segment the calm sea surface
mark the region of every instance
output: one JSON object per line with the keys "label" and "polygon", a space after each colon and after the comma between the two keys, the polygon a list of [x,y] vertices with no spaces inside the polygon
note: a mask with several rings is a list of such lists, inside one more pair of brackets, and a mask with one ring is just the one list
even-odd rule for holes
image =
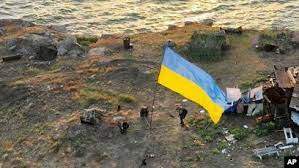
{"label": "calm sea surface", "polygon": [[207,18],[215,20],[215,24],[229,27],[242,26],[246,28],[262,29],[269,28],[288,28],[294,30],[299,30],[299,0],[0,0],[0,19],[9,18],[19,18],[31,21],[40,24],[45,24],[64,25],[69,30],[74,33],[83,34],[94,34],[98,35],[116,33],[129,33],[164,30],[171,24],[182,24],[186,21],[200,21]]}

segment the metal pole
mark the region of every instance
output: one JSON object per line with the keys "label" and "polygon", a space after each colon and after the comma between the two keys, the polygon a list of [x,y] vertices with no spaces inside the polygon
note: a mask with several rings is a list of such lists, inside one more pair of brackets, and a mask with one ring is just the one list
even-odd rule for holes
{"label": "metal pole", "polygon": [[161,68],[162,63],[164,56],[165,48],[168,47],[164,45],[163,48],[162,55],[162,59],[160,61],[160,69],[159,67],[158,72],[156,78],[154,90],[154,95],[152,103],[152,107],[150,119],[150,132],[151,134],[152,125],[152,121],[153,115],[155,108],[156,94],[158,87],[158,79]]}

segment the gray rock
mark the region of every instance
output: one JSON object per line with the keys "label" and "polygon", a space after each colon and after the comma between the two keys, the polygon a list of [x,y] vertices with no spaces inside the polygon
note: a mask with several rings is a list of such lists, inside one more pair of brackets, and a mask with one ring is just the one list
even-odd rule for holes
{"label": "gray rock", "polygon": [[99,47],[97,48],[93,48],[89,50],[88,55],[89,56],[98,55],[96,56],[101,56],[105,55],[106,49],[105,47]]}
{"label": "gray rock", "polygon": [[200,23],[208,26],[212,26],[214,24],[214,20],[212,19],[205,19],[200,22]]}
{"label": "gray rock", "polygon": [[48,28],[59,32],[67,32],[67,30],[66,26],[62,25],[51,25],[47,26]]}
{"label": "gray rock", "polygon": [[35,25],[31,22],[19,19],[0,19],[0,27],[3,27],[9,25],[16,25],[18,28],[31,27]]}
{"label": "gray rock", "polygon": [[0,28],[0,36],[3,36],[5,33],[5,29],[1,27]]}
{"label": "gray rock", "polygon": [[48,61],[55,59],[57,55],[57,51],[54,40],[53,39],[51,36],[40,35],[34,34],[30,34],[18,39],[17,38],[16,46],[17,54],[23,55],[24,56],[31,57],[32,59]]}
{"label": "gray rock", "polygon": [[113,34],[102,34],[100,38],[105,39],[113,37]]}
{"label": "gray rock", "polygon": [[173,30],[177,28],[177,26],[175,25],[168,25],[168,30]]}
{"label": "gray rock", "polygon": [[194,24],[196,22],[191,21],[188,21],[184,22],[184,24],[185,26]]}
{"label": "gray rock", "polygon": [[12,40],[8,40],[5,42],[5,46],[8,50],[13,51],[16,49],[17,45],[17,40],[15,39],[10,39]]}
{"label": "gray rock", "polygon": [[64,56],[79,57],[83,57],[85,54],[85,52],[83,48],[77,43],[77,39],[74,37],[66,37],[65,39],[57,44],[58,56]]}
{"label": "gray rock", "polygon": [[3,160],[7,160],[9,155],[7,153],[3,155],[2,158]]}

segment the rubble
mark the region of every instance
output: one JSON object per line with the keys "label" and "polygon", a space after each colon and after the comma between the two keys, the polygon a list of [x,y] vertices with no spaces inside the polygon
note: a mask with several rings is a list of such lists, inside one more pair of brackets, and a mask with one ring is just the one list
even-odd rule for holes
{"label": "rubble", "polygon": [[294,145],[285,145],[277,147],[281,150],[284,150],[289,149],[294,147]]}
{"label": "rubble", "polygon": [[261,161],[264,156],[269,156],[274,155],[279,156],[279,152],[277,148],[273,146],[269,146],[271,147],[259,148],[261,149],[256,149],[253,151],[256,156],[257,156]]}
{"label": "rubble", "polygon": [[224,128],[223,133],[225,137],[225,138],[228,142],[233,144],[237,142],[237,141],[234,136],[234,135],[230,133],[226,128],[225,130]]}
{"label": "rubble", "polygon": [[283,128],[286,141],[286,144],[296,144],[298,143],[298,139],[295,134],[292,130],[291,128]]}

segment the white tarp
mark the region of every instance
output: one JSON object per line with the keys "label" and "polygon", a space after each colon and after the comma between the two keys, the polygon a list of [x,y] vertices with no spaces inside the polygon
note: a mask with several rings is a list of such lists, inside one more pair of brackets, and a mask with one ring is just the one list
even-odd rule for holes
{"label": "white tarp", "polygon": [[250,99],[252,99],[256,101],[258,100],[262,100],[263,98],[263,87],[261,86],[259,87],[257,87],[251,90],[250,91]]}
{"label": "white tarp", "polygon": [[239,88],[226,88],[226,90],[227,98],[228,102],[233,102],[238,101],[241,97],[241,92]]}
{"label": "white tarp", "polygon": [[296,122],[296,125],[299,125],[299,112],[293,111],[291,113],[291,119],[292,119],[295,124]]}

